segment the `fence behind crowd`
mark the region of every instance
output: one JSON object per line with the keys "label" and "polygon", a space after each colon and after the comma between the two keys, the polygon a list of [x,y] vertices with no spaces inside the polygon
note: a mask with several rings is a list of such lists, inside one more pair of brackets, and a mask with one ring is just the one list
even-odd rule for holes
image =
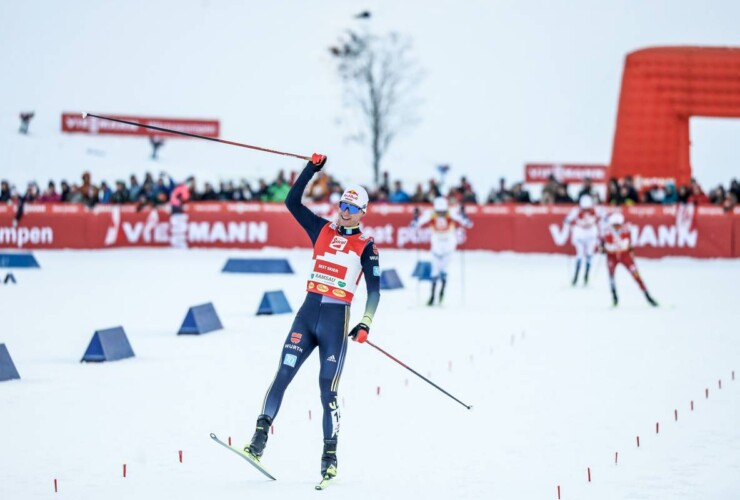
{"label": "fence behind crowd", "polygon": [[[28,205],[19,224],[13,225],[14,211],[13,206],[0,206],[0,248],[47,249],[97,249],[127,247],[219,247],[224,248],[309,247],[309,240],[282,204],[213,202],[188,205],[183,214],[172,215],[165,209],[145,209],[138,212],[135,205],[101,206],[90,209],[78,204],[48,204]],[[639,255],[644,257],[687,256],[702,258],[740,257],[740,209],[727,213],[719,207],[695,207],[690,205],[653,206],[621,207],[633,231],[633,240]],[[464,210],[474,224],[472,229],[457,228],[458,241],[463,249],[571,254],[570,228],[562,222],[571,206],[509,205],[470,205]],[[426,248],[429,241],[429,229],[409,228],[415,205],[375,203],[363,221],[364,232],[373,236],[379,247],[403,249]],[[318,214],[330,219],[334,217],[332,206],[319,204],[312,207]]]}

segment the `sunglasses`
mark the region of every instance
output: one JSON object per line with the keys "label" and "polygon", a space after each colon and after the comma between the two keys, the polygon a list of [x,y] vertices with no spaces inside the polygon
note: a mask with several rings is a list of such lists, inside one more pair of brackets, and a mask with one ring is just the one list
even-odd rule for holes
{"label": "sunglasses", "polygon": [[359,207],[346,202],[340,202],[339,204],[339,208],[341,212],[347,211],[352,215],[359,213],[362,209]]}

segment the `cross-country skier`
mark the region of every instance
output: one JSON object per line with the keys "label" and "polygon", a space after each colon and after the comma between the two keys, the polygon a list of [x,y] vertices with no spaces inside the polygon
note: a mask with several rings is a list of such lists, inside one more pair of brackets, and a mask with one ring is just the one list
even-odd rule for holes
{"label": "cross-country skier", "polygon": [[617,212],[610,215],[608,219],[608,223],[603,238],[602,247],[607,256],[607,263],[609,274],[609,280],[613,298],[613,305],[618,306],[618,300],[614,276],[617,265],[621,263],[627,268],[643,292],[648,302],[653,306],[658,306],[657,302],[652,298],[640,276],[634,261],[634,252],[631,239],[631,233],[629,227],[625,223],[623,214]]}
{"label": "cross-country skier", "polygon": [[574,207],[568,214],[565,219],[565,223],[571,226],[571,241],[576,250],[576,262],[575,273],[572,282],[573,287],[577,284],[582,262],[585,259],[584,285],[588,285],[589,274],[592,258],[598,244],[598,225],[599,217],[594,206],[593,199],[588,195],[583,195],[579,201],[579,207]]}
{"label": "cross-country skier", "polygon": [[433,210],[427,210],[419,216],[415,215],[410,226],[419,228],[429,225],[431,230],[431,271],[432,285],[430,298],[427,304],[431,307],[434,303],[437,280],[441,281],[441,285],[437,304],[442,304],[447,280],[447,271],[449,263],[457,245],[457,237],[456,230],[459,225],[470,229],[473,225],[464,213],[454,213],[449,210],[449,204],[447,199],[443,197],[436,197],[433,203]]}
{"label": "cross-country skier", "polygon": [[[308,234],[313,245],[313,267],[307,282],[307,295],[295,318],[281,353],[279,369],[266,394],[251,443],[245,445],[244,450],[258,460],[262,456],[270,427],[278,412],[286,389],[306,359],[318,347],[320,359],[319,383],[323,410],[323,428],[324,446],[321,458],[321,473],[324,480],[333,479],[337,473],[337,439],[340,419],[337,393],[347,348],[348,336],[358,343],[366,341],[380,297],[380,275],[378,251],[372,239],[361,232],[360,221],[367,211],[368,195],[361,186],[353,186],[345,190],[339,201],[339,211],[336,222],[331,222],[316,215],[301,203],[302,194],[313,175],[321,170],[326,161],[326,156],[314,154],[290,190],[285,203],[290,212]],[[367,289],[367,301],[361,321],[348,332],[350,305],[363,273]]]}

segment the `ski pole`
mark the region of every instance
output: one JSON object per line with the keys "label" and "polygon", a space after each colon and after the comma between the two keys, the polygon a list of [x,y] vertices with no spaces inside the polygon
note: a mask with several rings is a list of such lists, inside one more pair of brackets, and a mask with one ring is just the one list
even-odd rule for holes
{"label": "ski pole", "polygon": [[468,405],[463,402],[446,391],[433,382],[417,372],[404,363],[381,348],[377,346],[368,340],[365,341],[365,342],[382,353],[413,373],[434,387],[459,403],[468,409],[472,409],[472,405]]}
{"label": "ski pole", "polygon": [[144,128],[201,139],[252,149],[275,154],[283,155],[310,161],[312,157],[277,151],[261,147],[249,145],[242,143],[194,134],[145,124],[97,115],[91,113],[83,112],[81,118],[94,117],[100,119],[137,126]]}

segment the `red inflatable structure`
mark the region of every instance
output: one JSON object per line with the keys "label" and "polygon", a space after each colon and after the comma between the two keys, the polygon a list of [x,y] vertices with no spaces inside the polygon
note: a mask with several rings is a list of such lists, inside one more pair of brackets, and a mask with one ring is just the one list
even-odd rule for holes
{"label": "red inflatable structure", "polygon": [[693,116],[716,117],[740,117],[740,48],[698,47],[662,47],[639,50],[627,55],[623,77],[609,176],[619,178],[629,175],[658,180],[672,179],[678,184],[688,184],[691,177],[689,119]]}

